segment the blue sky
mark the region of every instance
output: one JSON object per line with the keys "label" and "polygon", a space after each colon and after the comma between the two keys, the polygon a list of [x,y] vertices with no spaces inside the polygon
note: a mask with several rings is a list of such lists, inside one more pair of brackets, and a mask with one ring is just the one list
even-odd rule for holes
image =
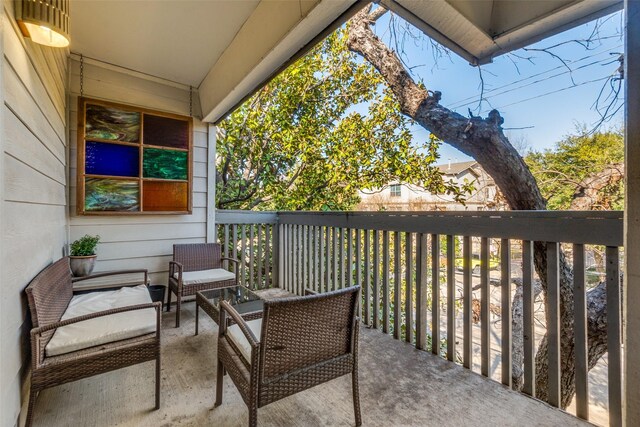
{"label": "blue sky", "polygon": [[[513,53],[523,57],[532,57],[531,62],[525,59],[503,56],[495,58],[493,63],[482,66],[486,101],[482,103],[480,113],[484,118],[492,107],[498,109],[505,120],[504,128],[526,128],[506,130],[514,145],[536,150],[551,148],[566,135],[574,132],[578,123],[585,124],[590,127],[598,122],[599,116],[593,106],[608,76],[613,75],[618,67],[617,54],[623,52],[623,40],[621,34],[621,12],[599,20],[599,34],[602,39],[591,44],[588,50],[577,43],[567,43],[553,49],[553,53],[561,57],[572,71],[551,55],[543,52],[530,52],[519,50]],[[422,34],[415,30],[416,35],[420,34],[422,41],[408,40],[404,42],[405,62],[411,66],[414,78],[422,80],[428,89],[442,91],[441,104],[466,116],[470,107],[474,115],[478,115],[478,100],[481,90],[479,71],[454,53],[435,60],[430,44]],[[533,45],[528,48],[544,48],[571,40],[587,40],[597,24],[593,22],[575,28]],[[440,164],[448,161],[463,161],[471,159],[447,144],[440,146]],[[385,42],[390,43],[389,12],[376,23],[375,31]],[[429,133],[421,127],[414,126],[414,138],[426,139]],[[622,122],[622,110],[612,120],[603,126],[620,126]]]}

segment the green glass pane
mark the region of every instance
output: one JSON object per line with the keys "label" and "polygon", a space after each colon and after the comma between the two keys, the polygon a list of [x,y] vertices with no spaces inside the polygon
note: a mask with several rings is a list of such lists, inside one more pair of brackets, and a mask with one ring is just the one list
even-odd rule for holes
{"label": "green glass pane", "polygon": [[85,183],[85,211],[139,211],[140,207],[140,194],[139,181],[135,180],[103,179],[99,178],[86,178]]}
{"label": "green glass pane", "polygon": [[187,161],[187,152],[183,151],[168,150],[152,148],[145,148],[143,160],[143,176],[146,178],[154,178],[180,180],[187,180],[188,176]]}

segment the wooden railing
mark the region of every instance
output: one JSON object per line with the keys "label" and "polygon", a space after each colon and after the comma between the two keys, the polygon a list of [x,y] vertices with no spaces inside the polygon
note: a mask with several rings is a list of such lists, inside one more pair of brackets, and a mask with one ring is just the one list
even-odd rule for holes
{"label": "wooden railing", "polygon": [[[571,339],[560,335],[560,265],[564,248],[573,270],[575,351],[576,416],[589,420],[587,329],[587,287],[585,254],[604,246],[603,276],[606,280],[609,416],[611,425],[621,424],[621,325],[620,250],[623,240],[622,212],[553,212],[549,211],[467,212],[268,212],[218,211],[219,237],[228,255],[242,258],[241,283],[254,288],[277,286],[299,295],[307,288],[322,292],[358,284],[362,285],[361,315],[364,323],[464,366],[473,370],[474,339],[480,334],[479,373],[491,377],[492,356],[500,356],[501,383],[512,387],[512,307],[514,279],[522,285],[523,317],[524,393],[535,396],[535,366],[536,326],[536,304],[534,257],[534,242],[546,242],[547,276],[547,306],[550,310],[542,329],[547,331],[549,374],[548,402],[558,408],[561,403],[560,339]],[[499,332],[497,349],[491,347],[491,335]],[[500,288],[499,298],[491,295],[492,282]],[[522,269],[519,278],[512,277],[512,267]],[[500,312],[498,322],[491,321],[494,312]],[[462,286],[457,285],[457,275],[462,275]],[[499,265],[498,271],[491,271],[493,264]],[[473,298],[478,289],[480,298]]]}

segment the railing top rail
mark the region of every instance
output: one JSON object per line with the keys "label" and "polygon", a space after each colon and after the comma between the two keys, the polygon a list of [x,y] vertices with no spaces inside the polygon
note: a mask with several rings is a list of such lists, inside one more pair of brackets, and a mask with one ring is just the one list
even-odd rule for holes
{"label": "railing top rail", "polygon": [[508,211],[388,212],[262,212],[240,211],[225,212],[217,211],[216,218],[218,223],[242,223],[234,219],[242,219],[248,223],[264,223],[261,218],[269,218],[273,223],[324,226],[359,229],[416,232],[434,234],[468,235],[482,237],[590,244],[612,246],[623,246],[623,211]]}
{"label": "railing top rail", "polygon": [[216,210],[215,216],[217,224],[278,224],[278,213],[271,211],[259,211],[237,210]]}

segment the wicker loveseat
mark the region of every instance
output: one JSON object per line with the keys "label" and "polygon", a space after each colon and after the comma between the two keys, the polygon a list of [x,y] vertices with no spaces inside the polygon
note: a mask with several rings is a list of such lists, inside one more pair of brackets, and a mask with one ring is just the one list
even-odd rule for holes
{"label": "wicker loveseat", "polygon": [[[32,377],[26,425],[31,426],[37,393],[43,389],[155,359],[155,408],[160,409],[160,326],[161,302],[152,303],[146,287],[147,270],[131,270],[97,274],[72,280],[68,258],[64,258],[47,267],[36,276],[26,289],[33,327],[31,331]],[[145,284],[82,294],[74,296],[73,283],[87,279],[136,272],[145,274]]]}
{"label": "wicker loveseat", "polygon": [[[245,321],[228,302],[222,300],[219,327],[216,399],[215,406],[222,405],[223,374],[226,370],[249,409],[249,427],[257,426],[257,409],[286,397],[344,375],[351,374],[355,422],[357,426],[361,425],[361,419],[358,384],[358,344],[359,320],[356,315],[360,287],[356,286],[322,294],[265,301],[262,319]],[[229,316],[236,323],[229,326],[225,316]]]}

